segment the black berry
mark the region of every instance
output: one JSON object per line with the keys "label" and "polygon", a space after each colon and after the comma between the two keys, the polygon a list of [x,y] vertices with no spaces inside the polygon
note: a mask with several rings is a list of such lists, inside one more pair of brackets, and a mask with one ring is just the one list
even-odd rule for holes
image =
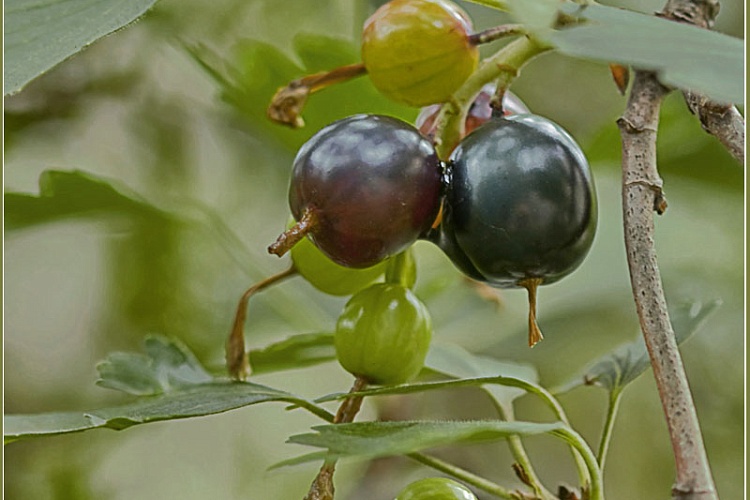
{"label": "black berry", "polygon": [[[530,291],[530,329],[535,330],[535,295],[537,285],[552,283],[566,276],[579,266],[588,252],[595,235],[597,216],[595,189],[585,156],[577,144],[562,128],[545,118],[526,114],[494,119],[483,125],[463,139],[452,155],[443,221],[438,232],[433,238],[459,269],[469,276],[499,288],[525,287]],[[530,333],[530,345],[536,343],[542,336],[538,330]]]}

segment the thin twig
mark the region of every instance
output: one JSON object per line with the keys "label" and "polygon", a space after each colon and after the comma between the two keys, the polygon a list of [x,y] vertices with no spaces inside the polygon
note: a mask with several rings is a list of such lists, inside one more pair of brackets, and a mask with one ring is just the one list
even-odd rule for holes
{"label": "thin twig", "polygon": [[676,463],[676,477],[672,492],[674,500],[713,499],[717,498],[694,405],[668,313],[654,246],[654,204],[662,195],[661,183],[656,164],[656,138],[661,101],[668,91],[660,84],[652,73],[637,70],[626,110],[618,122],[622,139],[622,155],[623,183],[622,194],[626,250],[633,292],[643,334],[650,358],[667,422]]}
{"label": "thin twig", "polygon": [[[739,163],[744,165],[744,144],[745,140],[744,125],[744,119],[735,106],[724,103],[718,103],[703,96],[685,92],[685,99],[690,111],[699,118],[705,131],[717,138]],[[694,25],[706,29],[711,29],[714,24],[715,18],[719,11],[719,2],[715,0],[667,0],[666,4],[659,16],[675,21]]]}
{"label": "thin twig", "polygon": [[[334,488],[333,477],[337,460],[335,457],[326,459],[319,472],[312,484],[304,500],[333,500],[334,496]],[[348,423],[352,422],[359,411],[364,397],[360,395],[352,395],[344,400],[340,406],[333,421],[334,424],[344,423]],[[363,391],[367,386],[367,381],[361,377],[357,377],[349,393],[352,394]]]}
{"label": "thin twig", "polygon": [[744,165],[745,157],[744,145],[745,141],[745,120],[736,107],[732,105],[717,103],[708,99],[704,96],[697,94],[685,92],[685,100],[691,112],[699,118],[704,130],[718,139],[727,150],[740,164]]}
{"label": "thin twig", "polygon": [[510,43],[494,55],[484,60],[477,69],[452,96],[451,100],[444,104],[439,113],[435,123],[435,136],[436,148],[440,157],[446,159],[463,136],[465,120],[469,109],[474,99],[485,84],[497,80],[497,87],[507,88],[520,71],[522,66],[535,56],[552,48],[525,36],[517,39]]}

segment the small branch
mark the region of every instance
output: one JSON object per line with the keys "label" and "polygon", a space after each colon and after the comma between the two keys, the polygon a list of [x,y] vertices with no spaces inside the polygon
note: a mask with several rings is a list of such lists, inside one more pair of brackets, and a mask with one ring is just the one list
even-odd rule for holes
{"label": "small branch", "polygon": [[744,166],[745,156],[744,150],[745,136],[745,121],[743,117],[735,106],[713,102],[704,96],[685,92],[685,100],[691,112],[699,118],[704,130],[718,139],[727,150],[740,164]]}
{"label": "small branch", "polygon": [[462,138],[467,113],[475,97],[486,83],[497,81],[497,88],[507,88],[520,71],[524,64],[537,55],[552,48],[543,45],[525,36],[513,41],[495,54],[483,61],[478,68],[455,93],[449,102],[445,103],[441,109],[436,119],[435,130],[435,141],[438,154],[442,159],[446,159]]}
{"label": "small branch", "polygon": [[244,380],[250,375],[251,369],[245,347],[244,332],[244,327],[246,320],[248,302],[253,295],[272,285],[277,283],[288,277],[295,275],[297,272],[293,266],[286,270],[269,277],[255,284],[246,290],[239,301],[231,331],[226,343],[225,350],[225,354],[227,369],[231,377],[237,380]]}
{"label": "small branch", "polygon": [[623,186],[622,190],[625,242],[633,292],[638,315],[666,418],[676,463],[676,477],[673,493],[673,499],[717,499],[694,405],[668,313],[654,246],[654,229],[653,216],[655,204],[661,190],[661,182],[656,165],[656,138],[660,105],[667,92],[650,72],[637,71],[626,110],[618,122],[622,139],[622,154]]}
{"label": "small branch", "polygon": [[[333,477],[337,460],[334,458],[327,458],[324,463],[303,500],[333,500],[334,496],[334,488]],[[364,397],[360,395],[355,395],[346,398],[341,404],[332,423],[336,424],[352,422],[359,411]],[[363,391],[367,385],[367,381],[363,378],[357,377],[349,393],[352,394]]]}
{"label": "small branch", "polygon": [[[698,116],[705,131],[716,137],[740,164],[744,165],[744,119],[735,106],[712,101],[703,96],[685,92],[685,101],[692,113]],[[720,7],[718,0],[667,0],[665,7],[656,15],[678,22],[690,24],[706,29],[712,28]]]}

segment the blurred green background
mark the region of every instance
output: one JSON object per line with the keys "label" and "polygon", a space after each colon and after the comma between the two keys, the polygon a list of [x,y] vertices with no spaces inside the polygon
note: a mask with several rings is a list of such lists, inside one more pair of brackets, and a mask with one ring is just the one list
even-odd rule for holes
{"label": "blurred green background", "polygon": [[[114,350],[138,350],[145,334],[160,333],[181,338],[205,364],[220,371],[224,343],[240,293],[254,281],[283,269],[288,263],[264,252],[287,221],[286,189],[290,164],[299,145],[326,122],[359,112],[380,112],[414,120],[418,111],[387,102],[364,78],[315,94],[304,114],[308,127],[294,132],[266,122],[262,113],[274,88],[307,72],[357,61],[359,28],[378,3],[336,0],[230,0],[162,0],[142,21],[95,44],[5,101],[5,190],[36,193],[39,175],[47,169],[82,170],[112,179],[179,218],[100,214],[10,230],[5,232],[5,413],[24,413],[88,409],[127,401],[127,396],[94,386],[97,362]],[[600,200],[599,232],[588,260],[571,277],[540,291],[539,318],[546,340],[531,351],[525,346],[526,297],[523,291],[501,291],[502,308],[480,298],[434,247],[417,243],[419,274],[417,291],[432,310],[437,339],[451,340],[473,351],[535,365],[545,386],[553,386],[580,372],[592,359],[639,335],[623,248],[619,196],[619,137],[614,122],[625,106],[605,66],[546,53],[527,66],[512,88],[533,111],[559,122],[579,140],[590,157]],[[722,498],[740,498],[743,490],[744,216],[743,171],[700,126],[676,94],[664,104],[658,154],[670,210],[657,220],[657,247],[669,302],[722,300],[720,311],[682,348],[716,482]],[[301,498],[318,469],[314,464],[267,473],[269,465],[308,450],[283,441],[320,421],[277,404],[256,406],[210,417],[153,424],[118,433],[106,430],[9,444],[5,450],[5,499],[276,499]],[[674,476],[671,449],[653,378],[649,371],[625,391],[604,477],[607,499],[666,498]],[[293,333],[331,331],[345,299],[325,297],[298,278],[264,293],[251,301],[248,343],[256,348]],[[395,458],[374,464],[344,463],[336,476],[340,498],[386,499],[428,470]],[[477,391],[456,391],[384,401],[380,410],[414,418],[492,418],[491,404]],[[348,389],[351,377],[333,362],[318,367],[255,377],[255,381],[311,397]],[[508,486],[518,487],[504,443],[447,449],[441,454]],[[606,409],[605,391],[581,387],[561,398],[575,427],[595,449]],[[527,442],[534,464],[549,486],[576,481],[567,449],[543,436]],[[716,29],[739,38],[743,35],[744,1],[723,1]],[[471,4],[463,4],[480,29],[507,21],[502,14]],[[551,417],[531,399],[524,397],[516,408],[520,419],[539,420]],[[661,9],[661,1],[637,0],[617,4],[648,13]],[[368,402],[362,416],[374,416],[376,409]],[[196,59],[218,72],[218,81]]]}

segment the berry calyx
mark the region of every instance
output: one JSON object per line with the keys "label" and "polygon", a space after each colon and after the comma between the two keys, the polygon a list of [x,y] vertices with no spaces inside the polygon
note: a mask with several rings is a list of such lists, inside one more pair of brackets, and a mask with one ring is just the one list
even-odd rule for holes
{"label": "berry calyx", "polygon": [[308,236],[325,255],[342,266],[358,268],[370,267],[406,249],[420,236],[429,230],[439,208],[442,185],[442,166],[432,144],[410,125],[395,118],[377,115],[356,115],[338,121],[322,129],[301,147],[294,162],[289,189],[289,206],[297,223],[268,248],[270,252],[281,256],[303,237]]}
{"label": "berry calyx", "polygon": [[536,322],[536,288],[541,285],[553,283],[569,274],[579,266],[589,251],[595,235],[597,218],[596,194],[588,164],[583,153],[572,137],[555,123],[536,115],[516,115],[492,120],[465,137],[451,155],[450,180],[446,196],[443,221],[437,234],[432,237],[458,268],[470,277],[500,288],[525,287],[529,292],[529,344],[533,346],[542,338]]}
{"label": "berry calyx", "polygon": [[456,5],[446,0],[392,0],[379,8],[365,23],[362,36],[362,60],[375,87],[393,100],[414,106],[445,102],[476,68],[479,56],[477,48],[470,38],[472,26],[468,16]]}
{"label": "berry calyx", "polygon": [[382,283],[373,285],[355,294],[346,305],[337,322],[334,341],[338,361],[348,372],[371,383],[387,385],[404,383],[417,376],[423,366],[432,335],[431,317],[426,307],[411,290],[401,285]]}
{"label": "berry calyx", "polygon": [[429,478],[416,481],[410,484],[399,493],[395,500],[477,500],[477,497],[464,485],[452,479],[439,477]]}

